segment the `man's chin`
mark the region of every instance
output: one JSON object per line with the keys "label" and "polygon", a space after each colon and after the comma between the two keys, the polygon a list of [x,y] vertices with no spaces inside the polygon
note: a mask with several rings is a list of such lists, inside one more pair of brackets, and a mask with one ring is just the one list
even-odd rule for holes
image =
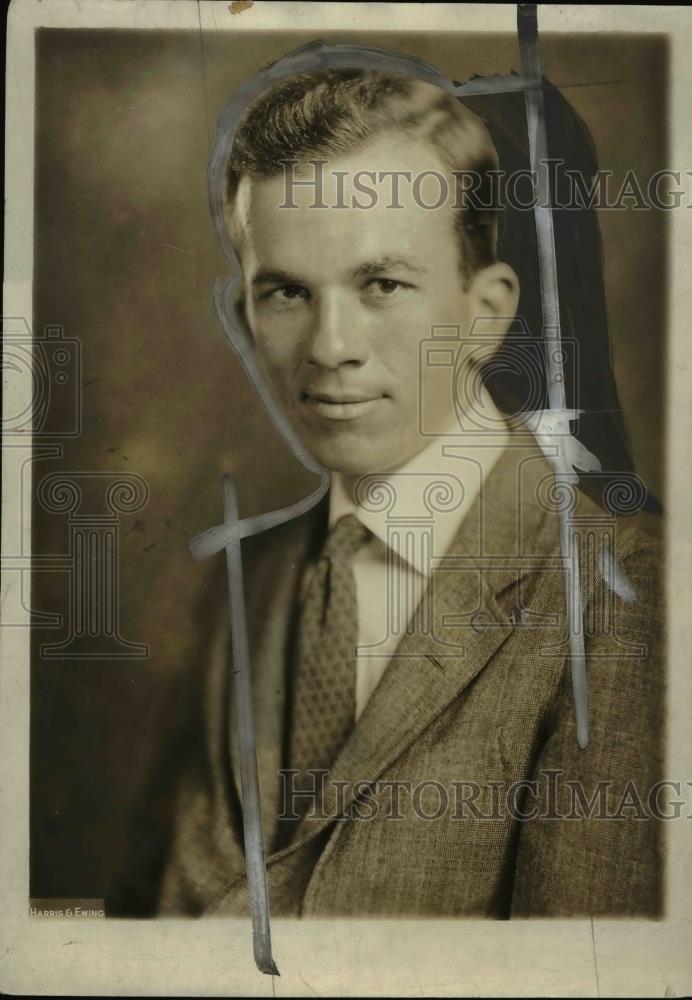
{"label": "man's chin", "polygon": [[428,444],[430,439],[414,432],[408,427],[397,426],[389,421],[385,424],[381,421],[319,421],[296,419],[293,426],[304,447],[317,463],[332,472],[353,478],[368,475],[385,475],[398,469]]}
{"label": "man's chin", "polygon": [[389,435],[383,440],[383,434],[373,433],[332,433],[328,435],[301,433],[300,437],[306,449],[317,462],[329,471],[353,478],[369,475],[387,475],[397,470],[425,447],[429,440],[419,435],[393,437]]}
{"label": "man's chin", "polygon": [[358,455],[341,456],[331,453],[317,457],[317,461],[332,473],[352,478],[378,473],[382,467],[380,462]]}
{"label": "man's chin", "polygon": [[383,449],[375,449],[368,442],[362,445],[337,442],[332,441],[326,444],[321,442],[312,442],[307,445],[308,449],[317,462],[331,472],[350,477],[358,477],[381,472],[391,465],[392,457],[383,453]]}
{"label": "man's chin", "polygon": [[337,473],[354,481],[360,477],[371,476],[387,476],[393,474],[415,455],[419,449],[412,448],[408,450],[400,446],[393,448],[373,447],[368,444],[362,446],[342,447],[333,445],[321,448],[315,446],[307,448],[318,463],[333,473]]}

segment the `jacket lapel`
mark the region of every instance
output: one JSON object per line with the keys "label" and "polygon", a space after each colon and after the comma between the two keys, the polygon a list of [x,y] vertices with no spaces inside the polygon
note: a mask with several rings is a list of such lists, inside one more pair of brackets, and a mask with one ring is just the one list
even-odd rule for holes
{"label": "jacket lapel", "polygon": [[[545,511],[537,501],[538,486],[551,470],[531,436],[518,435],[499,460],[464,519],[452,546],[431,577],[410,629],[402,639],[383,676],[325,781],[324,819],[303,819],[290,847],[276,855],[276,859],[307,842],[329,823],[331,818],[352,801],[357,781],[374,781],[483,670],[513,630],[517,621],[502,594],[515,594],[520,580],[530,572],[534,556],[540,558],[555,543]],[[341,782],[338,801],[336,787]]]}

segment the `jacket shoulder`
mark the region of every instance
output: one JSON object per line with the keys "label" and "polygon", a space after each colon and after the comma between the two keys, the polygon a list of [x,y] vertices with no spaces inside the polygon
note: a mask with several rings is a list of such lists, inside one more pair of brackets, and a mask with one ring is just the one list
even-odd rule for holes
{"label": "jacket shoulder", "polygon": [[632,596],[632,587],[637,592],[642,591],[651,596],[662,590],[664,557],[663,548],[658,537],[642,528],[635,518],[614,515],[600,507],[590,498],[580,492],[569,520],[579,542],[579,546],[584,595],[587,602],[604,586],[615,592],[616,596],[625,599]]}

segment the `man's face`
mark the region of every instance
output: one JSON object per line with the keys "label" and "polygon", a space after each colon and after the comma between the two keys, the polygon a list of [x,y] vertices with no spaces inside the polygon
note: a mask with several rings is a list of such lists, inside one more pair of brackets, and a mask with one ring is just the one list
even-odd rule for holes
{"label": "man's face", "polygon": [[[391,178],[365,182],[378,194],[375,206],[365,209],[350,206],[352,194],[364,204],[371,200],[352,185],[359,171],[407,170],[413,174],[434,170],[446,175],[444,166],[427,143],[387,135],[360,150],[324,164],[323,200],[326,205],[347,204],[347,208],[316,208],[314,187],[293,187],[294,208],[280,207],[287,200],[284,174],[263,180],[242,179],[236,203],[236,238],[244,277],[246,317],[256,346],[286,413],[307,449],[325,467],[350,475],[394,471],[430,441],[419,433],[420,380],[427,378],[419,359],[421,342],[429,338],[433,325],[458,325],[463,336],[475,310],[481,306],[476,276],[465,291],[450,199],[439,209],[427,209],[416,203],[411,183],[400,182],[399,208],[392,208]],[[447,430],[454,422],[452,393],[437,393],[433,400],[426,398],[426,429]],[[432,205],[440,196],[439,182],[429,177],[422,185],[417,199]],[[312,166],[295,178],[314,178]]]}

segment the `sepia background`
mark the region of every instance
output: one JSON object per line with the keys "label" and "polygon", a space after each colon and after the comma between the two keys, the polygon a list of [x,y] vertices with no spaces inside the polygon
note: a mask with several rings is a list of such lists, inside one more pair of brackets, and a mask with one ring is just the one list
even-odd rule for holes
{"label": "sepia background", "polygon": [[[37,47],[35,270],[34,330],[56,325],[81,343],[81,435],[64,439],[61,459],[35,457],[35,483],[52,473],[138,473],[150,486],[147,506],[119,520],[119,583],[120,635],[150,648],[146,659],[42,658],[39,646],[63,640],[64,629],[34,628],[32,665],[31,894],[36,897],[116,898],[125,871],[132,887],[154,865],[166,830],[170,793],[186,751],[182,725],[204,664],[200,654],[199,609],[222,582],[218,557],[207,564],[193,565],[185,541],[222,518],[221,472],[235,473],[243,515],[269,510],[301,497],[313,483],[274,433],[237,361],[218,332],[210,300],[214,279],[224,273],[207,210],[206,167],[215,121],[238,83],[264,65],[314,38],[314,33],[254,34],[237,42],[231,34],[43,29]],[[665,213],[632,210],[600,213],[614,370],[637,471],[656,495],[662,496],[663,382],[665,367]],[[590,128],[602,168],[613,170],[615,187],[630,168],[643,178],[666,166],[666,46],[654,36],[556,36],[540,35],[544,73],[569,99]],[[362,37],[356,32],[329,33],[324,39],[392,48],[428,61],[454,80],[520,69],[513,36],[392,33]],[[34,554],[64,554],[70,546],[67,517],[36,504],[33,514]],[[67,573],[36,572],[30,600],[35,611],[64,612],[67,604]],[[67,397],[51,406],[49,419],[57,433],[69,424]],[[147,912],[147,900],[130,891],[130,908]]]}

